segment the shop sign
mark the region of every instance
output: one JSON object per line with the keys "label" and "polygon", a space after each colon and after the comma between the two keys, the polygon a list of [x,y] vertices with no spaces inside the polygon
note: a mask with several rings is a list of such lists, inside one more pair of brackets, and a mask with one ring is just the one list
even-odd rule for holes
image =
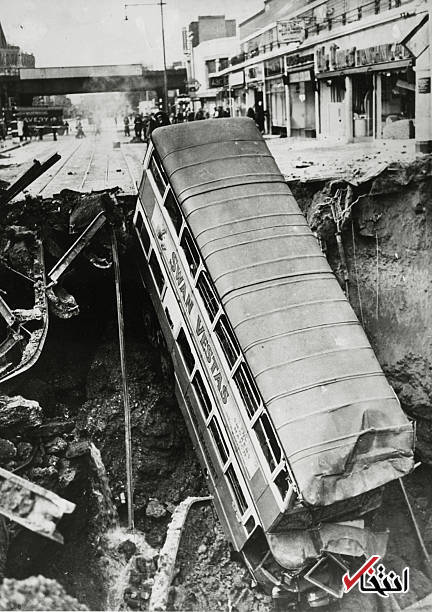
{"label": "shop sign", "polygon": [[323,72],[335,70],[342,70],[346,68],[366,66],[406,59],[409,57],[407,50],[403,48],[400,44],[386,44],[360,49],[353,48],[349,49],[340,49],[333,43],[327,50],[325,46],[319,47],[316,51],[316,66],[317,72]]}
{"label": "shop sign", "polygon": [[287,55],[286,58],[286,65],[287,67],[291,67],[301,65],[307,63],[313,62],[314,60],[314,55],[312,54],[306,54],[304,55],[297,54],[293,55]]}
{"label": "shop sign", "polygon": [[294,19],[290,20],[282,20],[277,22],[277,32],[278,42],[287,43],[296,42],[300,43],[304,41],[305,37],[305,23],[303,19]]}
{"label": "shop sign", "polygon": [[222,76],[218,76],[210,77],[209,80],[209,88],[213,89],[214,88],[220,88],[224,87],[227,83],[227,77],[228,76],[224,75]]}
{"label": "shop sign", "polygon": [[406,49],[399,44],[383,44],[363,49],[359,49],[357,52],[357,65],[360,66],[388,62],[409,57]]}
{"label": "shop sign", "polygon": [[431,78],[429,77],[418,78],[418,93],[421,94],[429,94],[431,91]]}
{"label": "shop sign", "polygon": [[306,71],[302,71],[291,73],[289,75],[289,83],[296,83],[308,81],[312,80],[311,77],[311,71],[309,70],[304,70]]}
{"label": "shop sign", "polygon": [[239,71],[231,73],[229,75],[228,83],[230,87],[239,86],[243,86],[244,84],[244,71],[242,70],[243,71]]}
{"label": "shop sign", "polygon": [[258,80],[260,81],[264,80],[264,75],[263,68],[262,64],[257,64],[257,65],[250,67],[247,68],[245,78],[246,82],[254,81]]}

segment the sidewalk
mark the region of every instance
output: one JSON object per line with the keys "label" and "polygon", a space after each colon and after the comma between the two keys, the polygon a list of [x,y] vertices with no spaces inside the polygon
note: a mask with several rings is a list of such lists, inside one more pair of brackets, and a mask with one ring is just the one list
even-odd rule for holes
{"label": "sidewalk", "polygon": [[374,167],[385,165],[395,162],[412,162],[416,158],[415,145],[415,140],[375,140],[350,144],[332,143],[321,140],[271,137],[266,137],[266,141],[282,172],[289,181],[298,180],[302,181],[325,180],[342,177],[349,178],[354,177],[358,178],[367,173],[373,171]]}

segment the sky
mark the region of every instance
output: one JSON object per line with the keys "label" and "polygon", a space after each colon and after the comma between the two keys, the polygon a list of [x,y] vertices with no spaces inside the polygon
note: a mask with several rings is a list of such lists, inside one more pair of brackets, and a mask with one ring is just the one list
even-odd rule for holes
{"label": "sky", "polygon": [[[37,67],[136,63],[142,63],[149,67],[162,68],[162,51],[159,6],[130,6],[126,10],[129,20],[125,21],[125,2],[138,3],[149,3],[155,0],[0,0],[0,19],[9,44],[18,44],[23,50],[35,53]],[[226,18],[236,19],[238,23],[252,15],[263,7],[265,0],[219,0],[211,2],[207,0],[167,0],[164,8],[167,58],[168,65],[182,59],[182,28],[201,15],[225,14]]]}

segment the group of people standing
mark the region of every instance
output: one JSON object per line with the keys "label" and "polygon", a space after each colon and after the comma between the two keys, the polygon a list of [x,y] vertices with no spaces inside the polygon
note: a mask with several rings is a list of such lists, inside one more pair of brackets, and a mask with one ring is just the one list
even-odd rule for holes
{"label": "group of people standing", "polygon": [[[150,135],[155,128],[160,126],[207,119],[214,118],[227,118],[231,116],[230,109],[219,106],[215,106],[212,113],[202,107],[195,112],[190,106],[186,107],[180,106],[174,109],[170,116],[162,110],[158,112],[145,115],[138,113],[132,118],[125,114],[123,121],[125,136],[130,136],[132,123],[133,123],[134,137],[138,142],[142,140],[147,141]],[[260,106],[256,110],[251,106],[247,112],[247,116],[255,121],[259,130],[264,133],[265,117],[265,113]]]}
{"label": "group of people standing", "polygon": [[[170,120],[167,114],[163,111],[158,111],[158,112],[147,115],[136,114],[133,120],[133,127],[135,135],[134,138],[139,141],[143,140],[147,141],[154,129],[161,126],[170,125]],[[127,115],[123,119],[124,127],[124,136],[130,136],[131,121]]]}

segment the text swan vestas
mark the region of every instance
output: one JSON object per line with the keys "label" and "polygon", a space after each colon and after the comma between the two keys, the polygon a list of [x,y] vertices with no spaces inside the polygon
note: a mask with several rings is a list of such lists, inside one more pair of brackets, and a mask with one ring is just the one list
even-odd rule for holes
{"label": "text swan vestas", "polygon": [[[197,314],[196,328],[196,332],[199,339],[203,354],[209,366],[210,371],[216,383],[222,402],[226,404],[229,396],[229,392],[227,386],[223,384],[221,369],[216,360],[213,349],[208,340],[204,325],[199,314]],[[169,262],[170,268],[172,272],[183,300],[186,310],[190,317],[194,303],[188,291],[179,263],[176,252],[172,252]]]}

